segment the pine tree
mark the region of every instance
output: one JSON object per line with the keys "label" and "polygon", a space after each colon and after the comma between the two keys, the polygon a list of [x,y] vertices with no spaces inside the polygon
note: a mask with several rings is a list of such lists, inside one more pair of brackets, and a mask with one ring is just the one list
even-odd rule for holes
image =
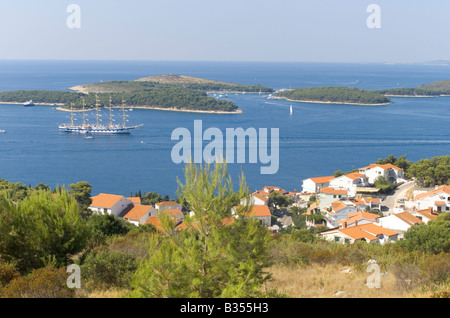
{"label": "pine tree", "polygon": [[[185,167],[185,183],[179,182],[179,199],[187,203],[195,215],[184,217],[185,231],[174,230],[174,221],[167,216],[162,217],[165,235],[154,233],[149,242],[149,258],[142,262],[133,279],[131,297],[198,297],[202,298],[221,297],[256,297],[261,295],[263,283],[270,277],[262,270],[267,266],[266,249],[270,234],[256,222],[245,217],[252,206],[239,204],[251,200],[241,200],[250,196],[250,192],[242,175],[239,190],[234,192],[226,164],[218,164],[211,170],[209,165],[203,167],[190,164]],[[234,209],[236,218],[231,215]]]}

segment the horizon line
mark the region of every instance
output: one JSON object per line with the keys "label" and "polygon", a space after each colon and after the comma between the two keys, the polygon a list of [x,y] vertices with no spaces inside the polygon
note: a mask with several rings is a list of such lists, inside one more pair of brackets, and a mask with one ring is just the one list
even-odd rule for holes
{"label": "horizon line", "polygon": [[[3,59],[0,58],[0,62],[187,62],[210,63],[293,63],[316,64],[371,64],[394,65],[405,65],[418,64],[432,66],[445,66],[450,64],[450,60],[441,59],[437,60],[414,62],[396,62],[384,61],[380,62],[362,61],[290,61],[268,60],[254,61],[256,60],[181,60],[145,59],[7,59],[9,58]],[[437,63],[441,61],[441,64]]]}

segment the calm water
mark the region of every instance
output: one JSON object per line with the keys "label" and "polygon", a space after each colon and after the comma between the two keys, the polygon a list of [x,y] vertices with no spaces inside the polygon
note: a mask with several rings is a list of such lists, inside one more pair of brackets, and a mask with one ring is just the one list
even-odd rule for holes
{"label": "calm water", "polygon": [[[82,136],[59,133],[56,124],[68,121],[68,114],[47,106],[24,107],[17,105],[0,105],[0,129],[7,129],[7,134],[0,134],[0,178],[32,185],[42,182],[53,186],[86,180],[94,186],[93,193],[106,192],[128,195],[137,191],[154,191],[174,196],[177,186],[176,177],[183,175],[183,166],[172,163],[170,155],[175,142],[169,139],[174,128],[183,127],[193,131],[194,119],[203,120],[203,128],[218,127],[225,133],[225,128],[280,128],[280,168],[276,175],[263,175],[259,174],[260,164],[230,165],[232,176],[236,179],[242,167],[252,191],[267,185],[278,185],[289,190],[301,190],[301,180],[313,176],[328,175],[339,169],[346,171],[367,165],[379,158],[392,154],[398,156],[406,154],[411,161],[450,153],[450,97],[432,98],[393,98],[394,104],[387,106],[356,106],[295,103],[266,99],[264,95],[253,94],[239,95],[229,94],[229,99],[246,112],[240,115],[191,114],[150,110],[136,110],[129,112],[131,124],[145,124],[128,136],[97,136],[92,140],[86,140]],[[84,83],[112,80],[129,80],[157,74],[180,74],[245,84],[262,84],[276,88],[337,85],[372,89],[398,87],[410,87],[449,78],[449,68],[441,66],[398,65],[271,63],[156,62],[10,62],[0,61],[0,90],[37,89],[65,90],[69,87]],[[293,115],[289,117],[289,107],[293,104]]]}

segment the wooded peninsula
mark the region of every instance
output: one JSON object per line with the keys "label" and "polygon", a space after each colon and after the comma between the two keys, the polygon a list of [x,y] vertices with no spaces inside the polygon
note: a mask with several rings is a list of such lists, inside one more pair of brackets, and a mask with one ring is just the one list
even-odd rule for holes
{"label": "wooded peninsula", "polygon": [[288,99],[286,100],[296,101],[318,103],[351,104],[362,105],[386,105],[391,103],[390,99],[382,94],[369,90],[364,90],[356,88],[340,87],[314,87],[312,88],[300,88],[279,92],[275,94],[275,98]]}
{"label": "wooded peninsula", "polygon": [[215,91],[223,93],[234,92],[245,93],[266,92],[273,92],[273,89],[259,85],[245,85],[214,81],[178,75],[161,75],[130,81],[114,81],[85,84],[70,88],[74,92],[64,91],[36,90],[25,90],[0,92],[0,102],[15,103],[24,103],[30,99],[35,103],[62,104],[64,108],[68,108],[72,104],[75,109],[81,109],[83,105],[83,98],[87,108],[94,108],[98,96],[101,106],[109,106],[109,98],[113,105],[122,105],[122,100],[126,101],[127,107],[153,108],[186,111],[229,112],[239,112],[237,105],[229,101],[208,96],[208,92]]}

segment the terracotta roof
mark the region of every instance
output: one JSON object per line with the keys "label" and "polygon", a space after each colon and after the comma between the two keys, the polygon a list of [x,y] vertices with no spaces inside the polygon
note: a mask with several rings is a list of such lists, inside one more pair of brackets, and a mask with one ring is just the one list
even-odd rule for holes
{"label": "terracotta roof", "polygon": [[419,194],[415,197],[414,201],[416,201],[423,198],[436,195],[441,193],[443,192],[449,194],[450,194],[450,186],[444,185],[437,187],[436,189],[429,192]]}
{"label": "terracotta roof", "polygon": [[166,210],[161,210],[160,213],[164,214],[168,214],[170,216],[179,217],[183,217],[184,214],[183,214],[181,210],[177,209],[164,209]]}
{"label": "terracotta roof", "polygon": [[120,216],[127,219],[137,221],[141,219],[142,217],[152,209],[152,206],[143,205],[137,204],[131,204],[126,210],[122,212]]}
{"label": "terracotta roof", "polygon": [[371,234],[376,236],[382,234],[390,237],[391,236],[398,235],[398,233],[389,229],[384,228],[378,225],[372,223],[368,223],[366,224],[358,225],[358,227],[364,231],[366,231]]}
{"label": "terracotta roof", "polygon": [[161,202],[154,204],[157,205],[159,207],[168,207],[173,206],[171,207],[180,206],[180,204],[176,202],[172,201],[163,201],[165,202]]}
{"label": "terracotta roof", "polygon": [[118,195],[106,194],[102,193],[92,198],[92,202],[90,206],[90,207],[109,208],[111,208],[121,199],[125,197]]}
{"label": "terracotta roof", "polygon": [[248,216],[253,217],[259,217],[272,216],[268,207],[264,205],[265,206],[253,206],[252,210],[249,212]]}
{"label": "terracotta roof", "polygon": [[411,225],[420,224],[424,223],[423,221],[414,216],[408,212],[404,212],[395,214],[394,215],[402,220],[407,223]]}
{"label": "terracotta roof", "polygon": [[268,198],[267,198],[259,193],[260,192],[254,192],[256,193],[251,194],[255,197],[265,202],[269,201],[268,200]]}
{"label": "terracotta roof", "polygon": [[445,206],[445,202],[441,201],[435,201],[435,205],[438,206]]}
{"label": "terracotta roof", "polygon": [[156,229],[160,231],[165,232],[162,228],[162,223],[159,217],[153,216],[152,215],[145,223],[145,225],[149,224],[155,226]]}
{"label": "terracotta roof", "polygon": [[428,208],[430,209],[426,209],[413,211],[410,213],[418,213],[430,219],[436,219],[438,215],[437,213],[433,212],[432,208]]}
{"label": "terracotta roof", "polygon": [[317,184],[328,183],[332,180],[336,178],[333,176],[324,176],[326,177],[322,177],[310,178],[310,180],[311,180],[315,183]]}
{"label": "terracotta roof", "polygon": [[381,203],[381,200],[378,198],[363,198],[363,200],[367,203],[373,203],[377,204]]}
{"label": "terracotta roof", "polygon": [[347,207],[347,206],[343,204],[344,203],[337,201],[335,201],[331,203],[332,210],[335,212],[336,212],[343,209]]}
{"label": "terracotta roof", "polygon": [[370,169],[372,168],[379,167],[385,170],[389,169],[402,170],[402,169],[394,165],[390,164],[370,164],[369,166],[361,168],[359,169],[362,170]]}
{"label": "terracotta roof", "polygon": [[362,198],[355,198],[357,199],[350,201],[357,205],[366,205],[366,204],[365,200],[364,202]]}
{"label": "terracotta roof", "polygon": [[127,199],[134,203],[135,204],[141,204],[141,198],[139,197],[128,197]]}
{"label": "terracotta roof", "polygon": [[355,180],[361,178],[365,178],[367,177],[363,174],[355,172],[351,173],[344,176],[353,180]]}
{"label": "terracotta roof", "polygon": [[370,241],[378,240],[378,238],[362,230],[358,227],[347,227],[349,228],[340,229],[338,230],[342,233],[356,240],[361,239],[367,239]]}
{"label": "terracotta roof", "polygon": [[379,215],[367,212],[361,211],[357,211],[359,212],[352,213],[348,215],[348,220],[349,222],[362,219],[366,219],[375,221],[376,220],[381,217]]}
{"label": "terracotta roof", "polygon": [[321,193],[332,194],[348,194],[348,191],[346,190],[340,190],[334,189],[330,187],[326,188],[322,188],[320,191]]}

